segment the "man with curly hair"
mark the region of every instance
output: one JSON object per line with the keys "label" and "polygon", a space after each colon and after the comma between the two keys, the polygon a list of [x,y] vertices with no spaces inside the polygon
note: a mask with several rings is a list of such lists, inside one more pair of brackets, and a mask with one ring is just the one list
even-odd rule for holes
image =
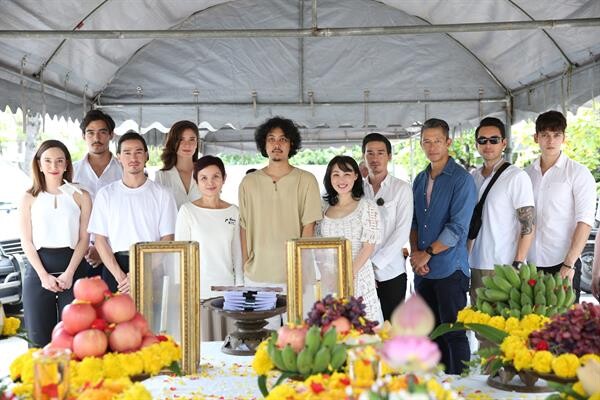
{"label": "man with curly hair", "polygon": [[286,241],[293,238],[314,236],[315,222],[322,218],[319,188],[315,177],[310,173],[290,165],[289,159],[294,156],[301,147],[301,139],[299,130],[292,120],[274,116],[258,127],[255,133],[255,142],[263,157],[269,158],[267,166],[245,176],[239,187],[239,199],[242,252],[246,286],[280,286],[284,288],[287,279],[286,270]]}

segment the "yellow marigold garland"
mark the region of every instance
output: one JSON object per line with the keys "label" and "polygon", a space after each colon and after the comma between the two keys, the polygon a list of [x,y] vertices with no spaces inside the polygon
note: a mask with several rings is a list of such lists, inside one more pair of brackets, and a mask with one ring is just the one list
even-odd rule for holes
{"label": "yellow marigold garland", "polygon": [[1,336],[11,336],[15,335],[18,331],[21,325],[21,321],[17,318],[13,317],[7,317],[4,321],[4,325],[2,330],[0,333]]}
{"label": "yellow marigold garland", "polygon": [[[355,395],[359,395],[364,391],[371,387],[371,385],[361,386],[356,386],[347,374],[337,372],[330,375],[317,374],[309,377],[303,382],[292,382],[281,384],[274,388],[269,394],[266,400],[299,400],[328,399],[335,400],[347,398],[350,391]],[[429,393],[433,395],[435,399],[443,400],[456,398],[456,393],[447,388],[442,384],[438,382],[435,378],[421,380],[426,386]],[[389,392],[394,392],[408,389],[408,384],[405,376],[390,376],[385,381],[385,385]]]}
{"label": "yellow marigold garland", "polygon": [[[87,385],[95,386],[101,382],[103,384],[125,379],[129,380],[131,376],[146,374],[155,375],[165,368],[169,367],[172,363],[181,359],[181,348],[170,337],[166,340],[141,349],[136,352],[124,354],[120,353],[108,353],[101,358],[87,357],[80,361],[71,360],[69,370],[71,391],[76,392]],[[33,353],[39,349],[29,349],[28,351],[15,359],[9,368],[10,376],[13,381],[21,380],[13,388],[13,392],[18,395],[31,395],[33,388]],[[126,399],[133,399],[138,397],[122,397]],[[140,392],[139,387],[133,391]],[[124,391],[121,395],[125,395],[128,391]]]}

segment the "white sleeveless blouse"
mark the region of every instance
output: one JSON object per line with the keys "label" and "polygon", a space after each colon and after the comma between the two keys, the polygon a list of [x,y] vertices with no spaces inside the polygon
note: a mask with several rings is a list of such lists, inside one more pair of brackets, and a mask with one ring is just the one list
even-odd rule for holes
{"label": "white sleeveless blouse", "polygon": [[80,218],[81,210],[71,194],[60,193],[56,195],[45,192],[40,192],[34,200],[31,206],[31,214],[32,236],[33,243],[36,249],[45,248],[60,248],[67,247],[74,249],[78,243],[79,237]]}

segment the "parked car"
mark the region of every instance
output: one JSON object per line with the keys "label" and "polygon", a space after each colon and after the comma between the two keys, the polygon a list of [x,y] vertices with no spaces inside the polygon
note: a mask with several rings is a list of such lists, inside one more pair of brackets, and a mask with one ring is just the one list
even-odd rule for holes
{"label": "parked car", "polygon": [[582,266],[581,282],[580,286],[582,290],[586,292],[591,293],[592,270],[593,265],[594,251],[595,239],[598,234],[599,229],[597,228],[593,228],[587,241],[581,256]]}
{"label": "parked car", "polygon": [[22,310],[22,279],[29,262],[25,256],[19,239],[13,239],[0,241],[0,302],[3,306],[6,313],[10,315],[13,314],[20,314]]}

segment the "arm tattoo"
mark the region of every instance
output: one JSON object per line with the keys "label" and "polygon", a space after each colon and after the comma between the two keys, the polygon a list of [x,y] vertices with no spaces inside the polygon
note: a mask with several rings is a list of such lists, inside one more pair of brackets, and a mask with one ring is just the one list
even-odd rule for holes
{"label": "arm tattoo", "polygon": [[521,225],[521,236],[527,235],[533,233],[533,228],[536,222],[536,217],[535,208],[532,206],[528,206],[517,209],[518,219]]}

